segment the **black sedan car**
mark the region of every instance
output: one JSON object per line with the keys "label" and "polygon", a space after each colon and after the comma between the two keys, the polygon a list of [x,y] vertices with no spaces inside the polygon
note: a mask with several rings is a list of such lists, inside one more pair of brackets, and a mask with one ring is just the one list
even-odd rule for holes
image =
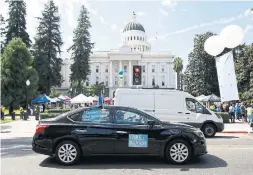
{"label": "black sedan car", "polygon": [[121,155],[131,156],[135,155],[152,156],[160,156],[165,158],[169,162],[177,164],[183,164],[190,160],[192,157],[202,155],[207,153],[205,137],[200,130],[190,126],[182,124],[165,123],[153,117],[146,113],[134,108],[115,106],[106,106],[102,107],[81,108],[62,114],[55,118],[40,120],[35,133],[32,144],[33,150],[37,153],[53,156],[62,164],[69,165],[76,163],[80,160],[81,156],[108,155]]}

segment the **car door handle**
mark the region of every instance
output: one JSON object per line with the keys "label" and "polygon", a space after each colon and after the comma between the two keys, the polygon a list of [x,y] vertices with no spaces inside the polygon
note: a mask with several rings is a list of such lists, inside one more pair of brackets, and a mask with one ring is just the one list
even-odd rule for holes
{"label": "car door handle", "polygon": [[79,132],[86,133],[88,131],[85,129],[77,129],[74,131]]}
{"label": "car door handle", "polygon": [[191,114],[189,113],[184,113],[187,114]]}
{"label": "car door handle", "polygon": [[117,134],[127,134],[127,132],[123,131],[116,131]]}
{"label": "car door handle", "polygon": [[180,114],[182,114],[182,112],[177,112]]}

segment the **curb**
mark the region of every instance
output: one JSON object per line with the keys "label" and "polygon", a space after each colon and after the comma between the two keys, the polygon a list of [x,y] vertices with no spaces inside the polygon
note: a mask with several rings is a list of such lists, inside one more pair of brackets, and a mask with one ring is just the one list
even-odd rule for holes
{"label": "curb", "polygon": [[222,132],[216,132],[219,133],[229,133],[232,134],[230,133],[241,134],[248,134],[250,132],[246,131],[226,131]]}

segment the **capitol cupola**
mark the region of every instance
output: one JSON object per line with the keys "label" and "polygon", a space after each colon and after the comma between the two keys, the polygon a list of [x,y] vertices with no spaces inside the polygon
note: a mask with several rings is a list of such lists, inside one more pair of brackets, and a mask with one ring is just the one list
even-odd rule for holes
{"label": "capitol cupola", "polygon": [[136,21],[136,16],[135,12],[133,12],[132,19],[124,28],[122,34],[122,44],[125,45],[130,46],[132,52],[146,52],[151,50],[151,46],[149,42],[147,41],[147,37],[143,25]]}

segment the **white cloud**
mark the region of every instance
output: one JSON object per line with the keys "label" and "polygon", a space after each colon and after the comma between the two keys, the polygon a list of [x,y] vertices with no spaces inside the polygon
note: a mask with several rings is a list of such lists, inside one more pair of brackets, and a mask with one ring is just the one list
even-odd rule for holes
{"label": "white cloud", "polygon": [[171,6],[173,4],[173,0],[162,0],[162,2],[161,3],[166,6]]}
{"label": "white cloud", "polygon": [[159,12],[163,15],[168,16],[168,12],[164,11],[166,10],[160,9],[159,8]]}
{"label": "white cloud", "polygon": [[100,22],[103,24],[106,24],[103,16],[98,17],[100,18]]}
{"label": "white cloud", "polygon": [[182,9],[181,11],[185,12],[189,11],[187,9]]}
{"label": "white cloud", "polygon": [[117,29],[117,25],[115,24],[113,24],[109,27],[112,27],[110,28],[114,30]]}
{"label": "white cloud", "polygon": [[248,16],[253,15],[253,10],[249,9],[248,9],[244,12],[244,16]]}
{"label": "white cloud", "polygon": [[147,13],[143,12],[137,12],[137,14],[136,12],[137,16],[143,16]]}
{"label": "white cloud", "polygon": [[239,19],[243,17],[243,15],[239,14],[238,16],[234,17],[226,18],[222,18],[218,20],[213,21],[211,22],[203,23],[189,27],[173,32],[164,34],[165,35],[162,35],[150,38],[149,40],[150,42],[153,41],[161,39],[164,39],[170,36],[172,36],[178,34],[184,33],[190,31],[204,27],[212,26],[215,25],[220,24],[224,24],[229,23],[235,20]]}
{"label": "white cloud", "polygon": [[161,0],[162,5],[170,7],[175,7],[177,4],[176,0]]}
{"label": "white cloud", "polygon": [[249,31],[253,29],[253,25],[247,25],[244,31],[245,34],[249,32]]}

